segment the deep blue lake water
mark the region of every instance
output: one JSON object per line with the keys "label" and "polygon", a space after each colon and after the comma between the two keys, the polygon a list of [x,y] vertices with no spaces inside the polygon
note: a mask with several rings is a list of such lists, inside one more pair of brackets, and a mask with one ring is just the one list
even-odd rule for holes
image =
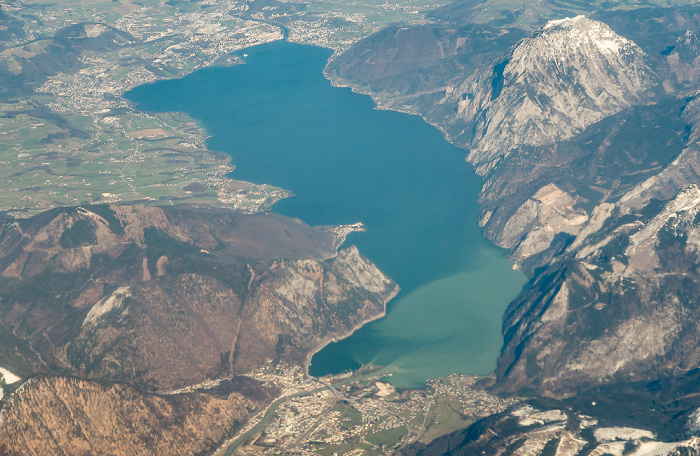
{"label": "deep blue lake water", "polygon": [[186,77],[139,87],[125,95],[142,109],[152,111],[185,111],[209,133],[208,148],[230,154],[237,170],[230,177],[292,190],[295,196],[275,204],[274,212],[299,218],[312,226],[363,222],[369,231],[350,235],[346,244],[352,244],[401,285],[402,293],[389,304],[387,316],[362,328],[349,338],[326,347],[313,358],[310,368],[312,375],[336,373],[368,363],[387,366],[396,372],[390,381],[398,386],[422,386],[426,379],[456,373],[486,374],[493,370],[502,344],[501,319],[506,306],[517,294],[525,281],[523,273],[513,271],[503,252],[492,246],[483,236],[477,224],[478,209],[476,199],[482,183],[464,159],[465,152],[449,145],[438,131],[416,116],[376,109],[370,97],[353,93],[347,88],[334,88],[321,74],[331,51],[281,41],[247,49],[244,65],[203,69]]}

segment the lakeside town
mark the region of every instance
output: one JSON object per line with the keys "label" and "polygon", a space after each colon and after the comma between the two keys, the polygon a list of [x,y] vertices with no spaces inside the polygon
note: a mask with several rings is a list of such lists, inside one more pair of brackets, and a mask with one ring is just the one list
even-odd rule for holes
{"label": "lakeside town", "polygon": [[503,399],[485,392],[484,386],[490,378],[470,375],[453,374],[447,377],[428,381],[423,389],[396,388],[389,383],[392,375],[390,370],[368,366],[356,372],[319,378],[309,377],[301,367],[281,364],[253,371],[248,376],[280,392],[269,409],[263,410],[250,420],[237,434],[222,445],[216,455],[232,454],[255,455],[291,454],[309,455],[360,454],[371,455],[390,454],[411,443],[418,442],[427,443],[450,432],[461,429],[482,418],[500,412],[518,403],[518,399]]}

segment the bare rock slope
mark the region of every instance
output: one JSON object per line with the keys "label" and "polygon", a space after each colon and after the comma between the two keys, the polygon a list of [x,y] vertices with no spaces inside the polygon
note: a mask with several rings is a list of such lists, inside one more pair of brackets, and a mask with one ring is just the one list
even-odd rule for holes
{"label": "bare rock slope", "polygon": [[[476,72],[459,85],[447,90],[444,102],[457,105],[457,114],[448,124],[451,132],[463,125],[471,125],[471,135],[467,144],[470,149],[468,160],[476,166],[482,176],[513,148],[523,145],[539,146],[570,138],[592,124],[629,106],[645,102],[656,80],[642,50],[634,43],[615,33],[606,24],[581,16],[551,22],[537,32],[519,42],[504,59],[493,67]],[[461,138],[467,139],[469,132],[465,130],[456,135],[457,141]]]}

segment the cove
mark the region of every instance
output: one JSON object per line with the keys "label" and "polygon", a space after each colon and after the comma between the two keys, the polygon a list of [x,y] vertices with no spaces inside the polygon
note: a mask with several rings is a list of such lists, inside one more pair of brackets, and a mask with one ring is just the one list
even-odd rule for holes
{"label": "cove", "polygon": [[523,274],[513,270],[504,253],[485,240],[477,223],[478,208],[476,201],[482,182],[464,160],[465,153],[446,142],[440,132],[416,116],[376,109],[370,97],[332,86],[321,73],[332,52],[326,49],[279,41],[241,51],[245,65],[201,69],[179,80],[163,81],[133,89],[125,96],[145,111],[185,111],[208,131],[207,148],[228,153],[236,167],[232,177],[258,183],[266,183],[292,191],[295,196],[276,203],[272,210],[283,215],[297,217],[314,226],[364,222],[368,232],[351,234],[345,244],[352,244],[401,286],[402,292],[388,307],[387,315],[355,332],[351,337],[327,346],[313,357],[309,373],[318,376],[356,368],[368,363],[385,366],[395,372],[390,381],[397,386],[420,387],[428,379],[453,373],[486,374],[493,370],[502,344],[501,319],[506,306],[517,294],[526,280]]}

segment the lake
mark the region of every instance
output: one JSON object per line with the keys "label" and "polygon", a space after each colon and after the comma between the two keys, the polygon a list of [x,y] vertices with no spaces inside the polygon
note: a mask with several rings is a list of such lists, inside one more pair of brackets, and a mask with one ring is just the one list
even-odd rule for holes
{"label": "lake", "polygon": [[272,209],[279,214],[298,217],[310,225],[331,225],[364,222],[368,232],[351,234],[345,244],[352,244],[401,286],[402,292],[388,307],[387,317],[364,326],[347,339],[330,345],[314,356],[309,370],[312,375],[337,373],[369,363],[386,366],[396,373],[390,379],[395,386],[420,387],[428,379],[453,373],[486,374],[493,370],[502,344],[501,321],[504,310],[526,281],[523,274],[512,269],[503,252],[487,242],[477,224],[478,208],[476,201],[482,181],[464,160],[465,152],[450,145],[438,131],[416,116],[376,109],[370,97],[332,86],[321,74],[332,51],[280,41],[243,50],[244,65],[202,69],[184,78],[137,87],[125,96],[145,111],[185,111],[208,131],[207,148],[229,154],[236,169],[230,177],[292,190],[295,196],[278,202]]}

